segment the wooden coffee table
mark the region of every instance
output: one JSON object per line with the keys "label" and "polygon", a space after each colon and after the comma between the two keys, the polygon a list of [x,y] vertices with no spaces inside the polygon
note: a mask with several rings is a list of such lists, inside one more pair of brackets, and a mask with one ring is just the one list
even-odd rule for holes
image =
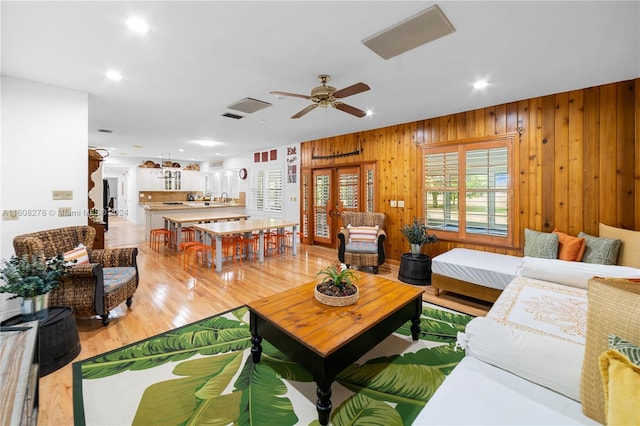
{"label": "wooden coffee table", "polygon": [[262,350],[261,340],[266,339],[290,359],[306,368],[312,375],[317,385],[317,400],[316,404],[320,425],[328,424],[331,408],[331,385],[337,374],[354,362],[410,319],[412,323],[411,330],[413,340],[417,341],[420,334],[419,321],[422,308],[422,289],[373,275],[362,274],[357,284],[360,290],[360,298],[355,304],[343,307],[333,307],[322,304],[314,298],[314,288],[317,282],[311,282],[289,290],[249,303],[253,362],[259,364]]}

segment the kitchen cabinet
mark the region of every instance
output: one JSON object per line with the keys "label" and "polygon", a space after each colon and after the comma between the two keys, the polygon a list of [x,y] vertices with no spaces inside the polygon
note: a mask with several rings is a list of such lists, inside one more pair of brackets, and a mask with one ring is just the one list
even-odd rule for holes
{"label": "kitchen cabinet", "polygon": [[190,170],[182,170],[182,190],[191,191],[195,191],[199,192],[203,191],[204,185],[204,178],[200,171]]}
{"label": "kitchen cabinet", "polygon": [[[184,170],[177,168],[137,168],[137,191],[187,191],[202,192],[204,187],[204,177],[200,171],[190,170]],[[166,175],[166,178],[160,178],[159,175]]]}
{"label": "kitchen cabinet", "polygon": [[161,171],[161,169],[149,168],[138,168],[136,178],[137,176],[137,182],[136,186],[139,191],[159,191],[164,190],[164,179],[159,178],[158,175]]}

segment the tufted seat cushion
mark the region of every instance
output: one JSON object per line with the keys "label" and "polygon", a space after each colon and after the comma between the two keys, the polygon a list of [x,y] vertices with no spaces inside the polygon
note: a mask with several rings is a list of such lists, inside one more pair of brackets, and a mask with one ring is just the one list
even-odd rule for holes
{"label": "tufted seat cushion", "polygon": [[128,283],[136,277],[136,267],[107,267],[103,268],[104,290],[105,294],[111,293],[113,291],[123,286]]}
{"label": "tufted seat cushion", "polygon": [[345,245],[345,252],[360,253],[372,253],[377,254],[378,250],[378,246],[376,242],[364,241],[353,241],[353,240]]}

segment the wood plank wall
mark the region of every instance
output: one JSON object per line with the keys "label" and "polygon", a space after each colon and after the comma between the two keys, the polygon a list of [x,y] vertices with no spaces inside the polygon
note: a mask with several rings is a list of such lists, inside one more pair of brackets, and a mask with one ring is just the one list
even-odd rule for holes
{"label": "wood plank wall", "polygon": [[[386,214],[387,242],[386,251],[389,259],[398,261],[409,248],[400,233],[401,226],[412,221],[420,212],[420,147],[416,144],[426,144],[515,132],[520,127],[524,129],[518,147],[520,168],[518,172],[520,242],[524,243],[524,227],[550,233],[555,228],[573,235],[581,231],[598,236],[598,222],[627,229],[640,230],[640,89],[640,79],[631,80],[541,97],[362,132],[305,142],[301,146],[301,168],[350,164],[356,161],[377,161],[377,209]],[[425,248],[424,252],[432,256],[457,246],[518,255],[522,255],[522,249],[511,250],[441,241]],[[312,161],[312,155],[330,155],[353,151],[360,146],[363,152],[358,156]],[[404,200],[405,208],[390,208],[390,200]]]}

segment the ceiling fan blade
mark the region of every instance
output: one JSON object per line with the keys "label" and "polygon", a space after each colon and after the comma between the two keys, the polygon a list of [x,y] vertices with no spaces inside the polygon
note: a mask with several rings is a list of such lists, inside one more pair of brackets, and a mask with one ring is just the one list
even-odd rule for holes
{"label": "ceiling fan blade", "polygon": [[306,95],[297,94],[285,92],[276,91],[272,91],[271,94],[284,96],[295,97],[306,99],[310,99],[310,96]]}
{"label": "ceiling fan blade", "polygon": [[367,84],[360,82],[348,87],[344,88],[333,93],[334,98],[342,98],[357,94],[371,89]]}
{"label": "ceiling fan blade", "polygon": [[338,109],[345,112],[361,118],[366,116],[367,115],[365,111],[359,109],[349,105],[342,103],[338,103],[334,105],[336,109]]}
{"label": "ceiling fan blade", "polygon": [[291,117],[293,119],[299,118],[306,114],[317,107],[318,107],[318,104],[311,104],[302,110]]}

